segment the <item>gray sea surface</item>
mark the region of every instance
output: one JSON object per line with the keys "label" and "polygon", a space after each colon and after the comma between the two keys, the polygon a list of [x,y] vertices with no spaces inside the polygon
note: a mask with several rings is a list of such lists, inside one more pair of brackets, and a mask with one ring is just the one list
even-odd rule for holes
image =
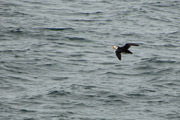
{"label": "gray sea surface", "polygon": [[[0,120],[180,120],[180,0],[0,0]],[[126,43],[136,43],[140,45],[129,48],[134,54],[122,54],[122,61],[118,60],[112,47],[115,45],[122,46]]]}

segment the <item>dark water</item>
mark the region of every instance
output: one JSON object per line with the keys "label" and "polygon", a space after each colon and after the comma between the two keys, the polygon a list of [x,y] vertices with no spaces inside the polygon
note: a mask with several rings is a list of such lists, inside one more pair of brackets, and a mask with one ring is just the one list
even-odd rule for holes
{"label": "dark water", "polygon": [[[0,119],[3,120],[179,120],[180,118],[180,0],[165,0],[161,1],[153,0],[37,0],[1,0],[0,3]],[[111,46],[118,45],[122,45],[128,42],[137,43],[141,46],[129,48],[135,54],[129,55],[122,54],[122,61],[118,61]]]}

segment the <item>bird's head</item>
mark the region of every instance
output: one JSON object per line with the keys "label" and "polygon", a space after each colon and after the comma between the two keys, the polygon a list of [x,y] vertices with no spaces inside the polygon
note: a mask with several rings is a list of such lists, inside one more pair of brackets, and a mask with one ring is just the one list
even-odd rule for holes
{"label": "bird's head", "polygon": [[118,48],[118,46],[113,46],[113,49],[117,50]]}

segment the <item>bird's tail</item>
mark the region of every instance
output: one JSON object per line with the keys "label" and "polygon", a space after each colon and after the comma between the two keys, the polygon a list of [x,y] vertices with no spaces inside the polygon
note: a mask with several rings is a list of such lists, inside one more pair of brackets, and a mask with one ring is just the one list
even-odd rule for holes
{"label": "bird's tail", "polygon": [[128,54],[133,54],[131,51],[127,50],[124,52]]}

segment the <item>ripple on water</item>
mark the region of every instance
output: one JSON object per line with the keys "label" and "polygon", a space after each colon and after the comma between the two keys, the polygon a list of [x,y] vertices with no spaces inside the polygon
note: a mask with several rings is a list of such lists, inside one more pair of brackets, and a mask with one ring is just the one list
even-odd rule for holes
{"label": "ripple on water", "polygon": [[83,16],[81,15],[85,16],[83,15],[87,16],[96,15],[103,14],[103,12],[99,11],[95,12],[77,12],[72,14]]}
{"label": "ripple on water", "polygon": [[85,38],[81,37],[67,37],[65,38],[71,41],[78,42],[84,42],[82,43],[87,42],[89,43],[90,42],[93,42]]}
{"label": "ripple on water", "polygon": [[52,80],[59,81],[63,81],[69,79],[69,77],[52,77]]}
{"label": "ripple on water", "polygon": [[58,90],[60,91],[56,90],[54,90],[50,91],[47,95],[53,97],[57,97],[70,95],[71,93],[67,91],[63,90]]}
{"label": "ripple on water", "polygon": [[72,31],[76,29],[69,27],[65,28],[41,28],[45,30],[56,31]]}

